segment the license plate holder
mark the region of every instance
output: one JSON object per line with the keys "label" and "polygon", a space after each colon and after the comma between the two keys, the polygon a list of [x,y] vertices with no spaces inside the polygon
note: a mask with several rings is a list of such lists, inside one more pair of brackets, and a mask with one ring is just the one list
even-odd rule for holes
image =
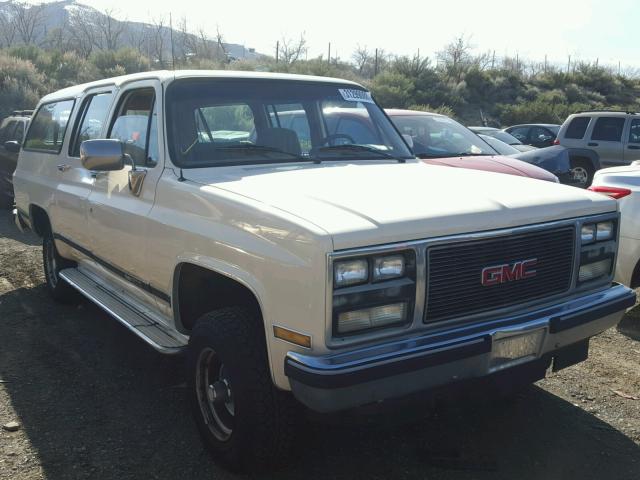
{"label": "license plate holder", "polygon": [[539,357],[546,332],[545,328],[536,329],[524,332],[498,332],[493,336],[492,343],[492,348],[490,359],[489,370],[493,372],[508,368],[518,364],[533,360]]}

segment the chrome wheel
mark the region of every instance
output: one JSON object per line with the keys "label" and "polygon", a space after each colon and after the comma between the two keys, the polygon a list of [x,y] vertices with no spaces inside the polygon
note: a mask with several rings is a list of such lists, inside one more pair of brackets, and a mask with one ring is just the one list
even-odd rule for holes
{"label": "chrome wheel", "polygon": [[44,267],[46,272],[46,276],[49,283],[52,288],[55,289],[58,283],[58,273],[56,255],[55,250],[55,246],[52,240],[48,240],[46,244],[44,259]]}
{"label": "chrome wheel", "polygon": [[580,166],[576,166],[571,169],[571,173],[574,181],[581,187],[586,187],[588,183],[589,177],[589,173],[586,168]]}
{"label": "chrome wheel", "polygon": [[205,348],[200,352],[195,373],[196,377],[195,387],[199,406],[206,424],[211,433],[220,441],[225,441],[229,439],[233,432],[235,409],[232,388],[224,365],[214,350],[210,348]]}

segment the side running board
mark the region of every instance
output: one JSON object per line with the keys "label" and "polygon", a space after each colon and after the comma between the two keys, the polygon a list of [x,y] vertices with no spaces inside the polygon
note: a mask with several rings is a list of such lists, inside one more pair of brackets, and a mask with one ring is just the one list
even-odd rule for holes
{"label": "side running board", "polygon": [[131,306],[125,303],[112,292],[76,268],[68,268],[59,272],[59,276],[97,305],[120,322],[126,327],[159,352],[166,354],[176,354],[181,352],[187,344],[186,340],[182,338],[178,334],[171,331],[165,326]]}

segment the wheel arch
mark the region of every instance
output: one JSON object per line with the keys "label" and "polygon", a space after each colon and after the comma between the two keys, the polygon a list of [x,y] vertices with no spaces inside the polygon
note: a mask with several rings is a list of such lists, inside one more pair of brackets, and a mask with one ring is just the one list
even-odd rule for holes
{"label": "wheel arch", "polygon": [[569,154],[570,162],[572,162],[580,160],[585,161],[591,164],[591,165],[595,172],[601,168],[599,156],[595,151],[587,149],[575,148],[569,148]]}
{"label": "wheel arch", "polygon": [[[262,289],[256,286],[257,282],[254,278],[238,273],[232,266],[214,265],[189,259],[179,261],[174,269],[172,291],[172,302],[174,319],[177,330],[184,334],[188,335],[198,319],[204,314],[217,309],[232,306],[245,306],[251,308],[260,318],[266,330],[266,324],[263,305],[260,293]],[[212,290],[217,293],[212,295]]]}
{"label": "wheel arch", "polygon": [[636,264],[632,273],[630,283],[630,287],[634,289],[640,287],[640,259],[639,259]]}
{"label": "wheel arch", "polygon": [[51,225],[50,220],[48,214],[45,209],[32,203],[29,207],[29,221],[32,229],[38,236],[42,238],[47,232],[51,230]]}

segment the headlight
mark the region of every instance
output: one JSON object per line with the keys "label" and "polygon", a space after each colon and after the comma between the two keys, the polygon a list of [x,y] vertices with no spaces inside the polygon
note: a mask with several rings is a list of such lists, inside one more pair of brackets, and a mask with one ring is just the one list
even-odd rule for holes
{"label": "headlight", "polygon": [[366,259],[354,259],[356,260],[351,260],[336,262],[334,266],[334,285],[337,287],[360,284],[368,280],[368,263]]}
{"label": "headlight", "polygon": [[340,334],[350,333],[355,331],[379,327],[383,327],[404,322],[406,318],[407,307],[407,303],[398,303],[396,304],[386,305],[353,311],[343,312],[338,315],[337,330]]}
{"label": "headlight", "polygon": [[577,275],[577,283],[604,282],[610,280],[613,273],[614,260],[617,248],[616,241],[617,222],[614,220],[604,220],[604,221],[585,224],[581,225],[581,242],[580,263]]}
{"label": "headlight", "polygon": [[403,250],[389,250],[378,253],[365,254],[349,258],[335,258],[333,262],[332,322],[334,337],[344,337],[354,334],[364,334],[368,330],[397,327],[410,324],[413,318],[416,293],[416,252],[410,248]]}
{"label": "headlight", "polygon": [[380,281],[404,276],[405,264],[405,260],[403,255],[394,255],[392,256],[378,257],[374,259],[373,276],[373,281]]}
{"label": "headlight", "polygon": [[596,224],[584,224],[581,229],[581,240],[582,244],[586,244],[590,243],[595,240],[596,228]]}
{"label": "headlight", "polygon": [[605,241],[614,238],[614,233],[615,229],[613,221],[605,221],[597,223],[583,224],[581,230],[581,241],[583,245],[594,242]]}
{"label": "headlight", "polygon": [[614,229],[614,225],[612,221],[608,221],[606,222],[601,222],[597,224],[596,231],[596,241],[601,241],[608,240],[613,238]]}

